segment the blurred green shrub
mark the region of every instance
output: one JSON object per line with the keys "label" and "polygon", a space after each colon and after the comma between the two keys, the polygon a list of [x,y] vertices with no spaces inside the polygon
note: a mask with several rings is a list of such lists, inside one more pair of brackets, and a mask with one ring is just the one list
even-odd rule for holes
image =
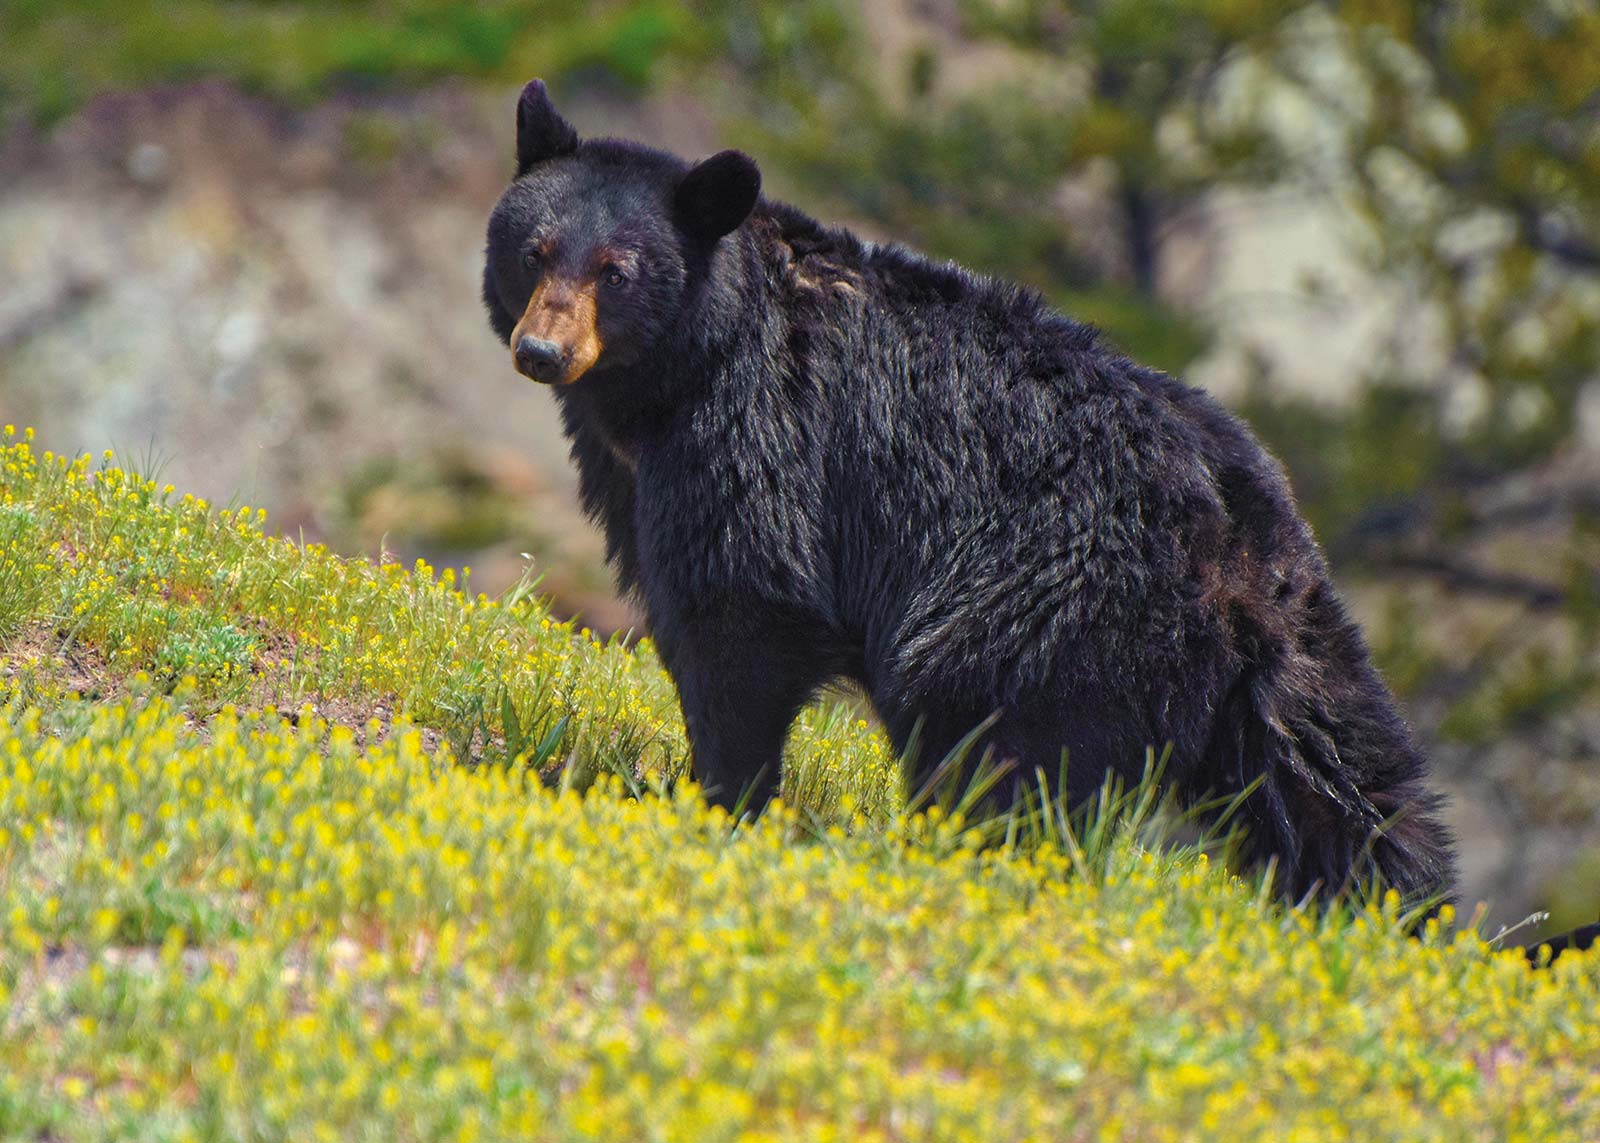
{"label": "blurred green shrub", "polygon": [[630,88],[645,86],[659,60],[673,54],[698,57],[712,46],[701,25],[680,5],[648,0],[491,0],[479,4],[448,0],[345,0],[339,3],[187,0],[8,0],[0,9],[0,109],[48,123],[99,91],[204,77],[221,77],[279,97],[306,99],[339,85],[390,80],[412,82],[450,76],[469,76],[515,82],[530,76],[593,72]]}

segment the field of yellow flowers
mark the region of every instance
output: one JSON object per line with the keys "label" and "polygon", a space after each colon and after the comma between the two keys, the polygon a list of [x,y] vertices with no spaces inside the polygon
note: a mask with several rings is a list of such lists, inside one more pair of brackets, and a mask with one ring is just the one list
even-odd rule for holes
{"label": "field of yellow flowers", "polygon": [[526,589],[489,601],[430,571],[353,561],[263,534],[257,514],[212,508],[111,463],[51,456],[9,430],[0,445],[0,1138],[51,1140],[1253,1140],[1600,1139],[1600,957],[1571,954],[1543,973],[1463,932],[1401,937],[1393,902],[1321,916],[1279,904],[1190,845],[1153,851],[1136,825],[1047,833],[1024,845],[980,847],[956,814],[904,812],[886,747],[843,702],[811,710],[791,741],[784,806],[738,830],[678,782],[685,750],[670,687],[646,645],[603,645],[550,617]]}

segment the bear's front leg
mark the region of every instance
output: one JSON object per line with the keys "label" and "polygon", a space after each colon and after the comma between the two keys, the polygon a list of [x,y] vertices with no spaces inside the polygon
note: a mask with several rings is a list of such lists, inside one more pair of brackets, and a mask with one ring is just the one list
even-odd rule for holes
{"label": "bear's front leg", "polygon": [[827,677],[821,658],[812,648],[804,625],[764,613],[758,606],[714,615],[700,614],[657,626],[656,642],[678,691],[692,753],[692,771],[709,801],[741,816],[757,816],[779,789],[782,752],[787,730],[798,712]]}

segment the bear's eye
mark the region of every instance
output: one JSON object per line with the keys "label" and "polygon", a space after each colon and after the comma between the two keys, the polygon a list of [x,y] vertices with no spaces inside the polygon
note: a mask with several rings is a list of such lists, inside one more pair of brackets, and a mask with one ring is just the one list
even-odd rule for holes
{"label": "bear's eye", "polygon": [[524,267],[530,271],[537,271],[542,263],[543,257],[542,252],[536,248],[529,248],[523,253],[522,258]]}
{"label": "bear's eye", "polygon": [[604,281],[607,286],[614,289],[620,288],[626,284],[628,278],[619,268],[612,266],[605,271]]}

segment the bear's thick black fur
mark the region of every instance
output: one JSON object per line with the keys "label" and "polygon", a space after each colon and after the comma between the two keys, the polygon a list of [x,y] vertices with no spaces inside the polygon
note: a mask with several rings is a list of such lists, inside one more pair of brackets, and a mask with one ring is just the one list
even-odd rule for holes
{"label": "bear's thick black fur", "polygon": [[1335,891],[1374,872],[1412,898],[1451,892],[1452,853],[1422,756],[1342,604],[1280,468],[1241,423],[1203,393],[1122,357],[1093,330],[1050,310],[1036,293],[822,225],[792,207],[760,198],[755,163],[730,151],[695,165],[631,141],[580,140],[535,81],[518,106],[518,176],[492,213],[483,288],[492,323],[525,373],[554,383],[587,511],[603,526],[620,586],[636,593],[681,697],[697,776],[712,800],[759,809],[776,789],[784,734],[801,706],[828,680],[854,678],[869,694],[898,748],[918,743],[907,781],[915,788],[963,736],[994,715],[978,748],[1054,779],[1067,749],[1067,793],[1076,800],[1098,788],[1107,768],[1137,779],[1149,745],[1172,745],[1167,777],[1189,798],[1255,789],[1243,805],[1255,860],[1276,856],[1284,892]]}

